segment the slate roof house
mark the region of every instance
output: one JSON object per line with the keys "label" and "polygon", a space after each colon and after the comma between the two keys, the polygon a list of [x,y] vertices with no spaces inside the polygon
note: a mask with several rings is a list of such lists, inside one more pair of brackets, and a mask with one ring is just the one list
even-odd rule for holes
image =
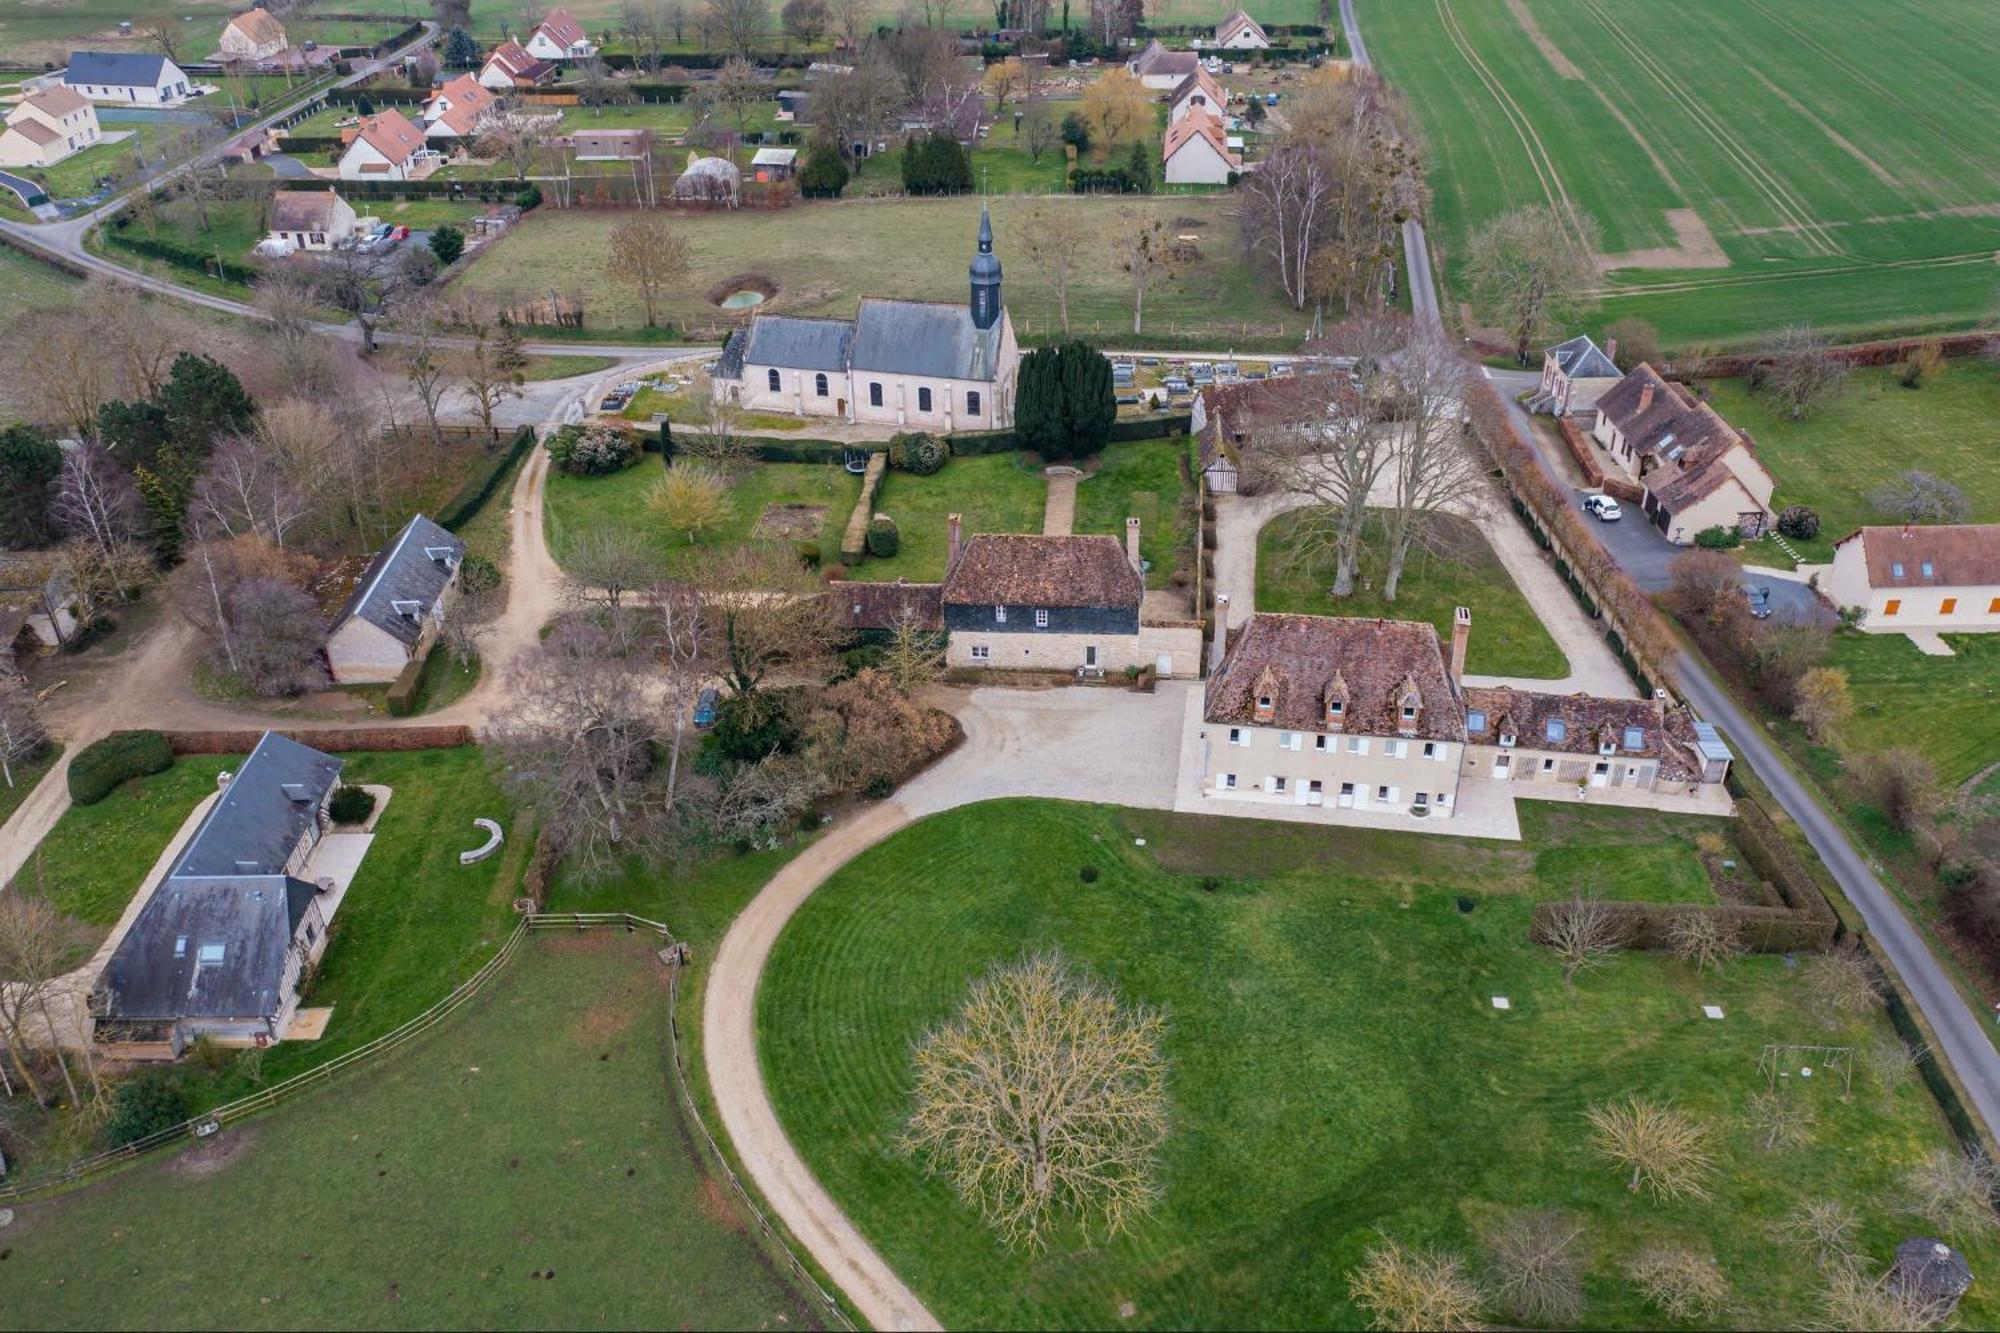
{"label": "slate roof house", "polygon": [[191,85],[187,76],[172,60],[161,54],[136,52],[128,53],[74,52],[62,80],[67,87],[91,100],[142,105],[163,105],[181,102],[189,95]]}
{"label": "slate roof house", "polygon": [[84,95],[58,83],[28,95],[5,114],[5,128],[0,130],[0,167],[49,167],[99,141],[100,127],[93,105]]}
{"label": "slate roof house", "polygon": [[328,823],[325,809],[341,773],[342,760],[268,731],[223,789],[116,949],[92,992],[92,1012],[99,1042],[170,1042],[175,1055],[197,1036],[259,1047],[281,1038],[296,1008],[298,977],[325,949],[327,923],[324,888],[303,878]]}
{"label": "slate roof house", "polygon": [[482,86],[495,91],[503,91],[519,87],[537,87],[554,81],[560,72],[555,63],[532,56],[518,41],[510,39],[497,46],[483,64],[478,77]]}
{"label": "slate roof house", "polygon": [[2000,632],[2000,524],[1944,525],[1870,526],[1859,529],[1836,542],[1834,560],[1821,585],[1837,607],[1862,610],[1862,630],[1895,633],[1914,629],[1949,632]]}
{"label": "slate roof house", "polygon": [[1082,678],[1097,678],[1135,668],[1152,668],[1164,677],[1198,675],[1201,637],[1198,621],[1150,621],[1145,615],[1139,519],[1128,517],[1125,541],[1106,535],[963,534],[960,514],[948,517],[948,563],[941,596],[943,623],[950,636],[946,656],[947,667],[1073,673]]}
{"label": "slate roof house", "polygon": [[969,268],[970,302],[964,305],[864,298],[854,321],[759,314],[729,339],[711,380],[715,398],[751,409],[940,430],[1005,428],[1012,425],[1020,351],[1001,296],[1002,267],[994,251],[990,218],[983,209],[976,253]]}
{"label": "slate roof house", "polygon": [[1446,818],[1458,808],[1464,782],[1480,775],[1503,781],[1627,789],[1629,802],[1645,804],[1643,793],[1700,799],[1727,808],[1724,782],[1731,756],[1713,731],[1659,697],[1649,701],[1465,686],[1464,668],[1471,629],[1470,610],[1456,609],[1448,658],[1435,628],[1424,622],[1257,613],[1233,633],[1207,686],[1197,726],[1202,797],[1264,806],[1279,805]]}
{"label": "slate roof house", "polygon": [[1560,416],[1593,412],[1600,397],[1623,377],[1615,363],[1616,339],[1609,340],[1607,348],[1601,351],[1587,335],[1580,335],[1545,350],[1542,377],[1536,393],[1527,405],[1530,411]]}
{"label": "slate roof house", "polygon": [[327,251],[348,241],[354,234],[357,217],[351,205],[333,190],[280,190],[272,196],[269,237],[308,251]]}
{"label": "slate roof house", "polygon": [[455,600],[465,551],[464,542],[420,514],[374,557],[327,632],[326,653],[332,677],[339,684],[394,682],[406,668],[424,661]]}
{"label": "slate roof house", "polygon": [[1774,519],[1770,499],[1776,484],[1755,453],[1751,441],[1683,385],[1668,381],[1648,364],[1642,364],[1598,397],[1592,437],[1604,448],[1614,466],[1644,489],[1643,512],[1674,544],[1692,544],[1697,533],[1714,526],[1735,528],[1748,537],[1759,536]]}
{"label": "slate roof house", "polygon": [[1170,51],[1158,39],[1154,39],[1136,56],[1127,62],[1127,70],[1140,79],[1142,86],[1157,91],[1169,91],[1200,67],[1200,58],[1192,51]]}

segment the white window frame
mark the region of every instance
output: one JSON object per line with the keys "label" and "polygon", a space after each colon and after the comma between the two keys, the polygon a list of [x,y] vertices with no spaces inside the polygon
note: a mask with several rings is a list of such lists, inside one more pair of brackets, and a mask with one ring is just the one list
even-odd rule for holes
{"label": "white window frame", "polygon": [[1317,734],[1315,738],[1315,751],[1322,753],[1328,753],[1332,751],[1331,738],[1328,734]]}
{"label": "white window frame", "polygon": [[1237,774],[1230,772],[1219,774],[1219,787],[1223,790],[1237,790]]}
{"label": "white window frame", "polygon": [[1047,628],[1049,624],[1049,611],[1044,608],[1037,608],[1034,612],[1034,621],[1036,628]]}
{"label": "white window frame", "polygon": [[1556,770],[1556,760],[1552,757],[1544,756],[1541,761],[1540,772],[1545,774],[1552,773]]}
{"label": "white window frame", "polygon": [[1356,756],[1366,756],[1369,752],[1369,738],[1364,736],[1349,736],[1347,742],[1346,753]]}
{"label": "white window frame", "polygon": [[994,620],[996,624],[1003,624],[1007,623],[1007,613],[1005,605],[996,605],[994,608]]}
{"label": "white window frame", "polygon": [[990,659],[990,645],[978,644],[970,647],[969,653],[972,660],[977,661],[985,661]]}
{"label": "white window frame", "polygon": [[1303,747],[1303,733],[1280,730],[1279,735],[1279,748],[1295,752],[1301,751]]}
{"label": "white window frame", "polygon": [[1247,748],[1251,743],[1250,735],[1246,729],[1238,727],[1230,727],[1228,734],[1228,743],[1232,746]]}

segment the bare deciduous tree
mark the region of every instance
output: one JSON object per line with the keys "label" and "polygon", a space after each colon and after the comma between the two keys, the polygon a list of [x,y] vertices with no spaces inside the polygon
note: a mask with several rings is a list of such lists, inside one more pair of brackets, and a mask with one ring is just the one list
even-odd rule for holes
{"label": "bare deciduous tree", "polygon": [[657,729],[644,702],[644,656],[619,643],[602,625],[573,618],[564,620],[541,644],[525,653],[512,670],[511,708],[492,725],[492,745],[505,782],[533,805],[573,871],[587,878],[610,873],[625,857],[658,855],[672,830],[665,802],[650,786]]}
{"label": "bare deciduous tree", "polygon": [[1848,375],[1848,364],[1831,353],[1829,340],[1806,324],[1785,327],[1765,348],[1751,375],[1753,386],[1768,394],[1791,420],[1802,419],[1815,407],[1838,392]]}
{"label": "bare deciduous tree", "polygon": [[1843,1018],[1869,1014],[1884,1004],[1875,967],[1864,954],[1852,949],[1841,949],[1817,955],[1805,965],[1805,983],[1815,1005],[1828,1017]]}
{"label": "bare deciduous tree", "polygon": [[31,1048],[49,1049],[68,1090],[71,1105],[81,1105],[82,1099],[61,1046],[48,1039],[57,1030],[49,1005],[57,980],[88,957],[88,948],[81,945],[73,928],[42,894],[32,891],[27,876],[0,897],[0,998],[0,1037],[38,1105],[51,1100],[37,1078]]}
{"label": "bare deciduous tree", "polygon": [[661,577],[660,557],[643,534],[622,526],[593,527],[576,538],[564,563],[575,581],[574,594],[584,602],[599,597],[614,610],[620,609],[627,594],[650,586]]}
{"label": "bare deciduous tree", "polygon": [[522,371],[509,365],[496,313],[478,300],[461,300],[453,307],[453,322],[468,336],[451,358],[458,387],[479,411],[482,424],[490,435],[494,428],[494,413],[508,398],[522,396]]}
{"label": "bare deciduous tree", "polygon": [[1584,1231],[1581,1222],[1560,1212],[1543,1210],[1507,1214],[1492,1225],[1485,1238],[1486,1258],[1493,1275],[1495,1296],[1520,1318],[1538,1324],[1575,1325],[1583,1310],[1581,1239]]}
{"label": "bare deciduous tree", "polygon": [[1031,264],[1045,278],[1056,304],[1064,335],[1070,333],[1069,290],[1085,258],[1086,250],[1076,216],[1043,201],[1033,206],[1022,221],[1016,240]]}
{"label": "bare deciduous tree", "polygon": [[196,480],[189,504],[189,516],[202,530],[230,538],[256,535],[283,549],[287,536],[307,514],[306,498],[285,466],[283,457],[250,436],[229,436],[219,442]]}
{"label": "bare deciduous tree", "polygon": [[1660,1243],[1641,1250],[1626,1266],[1627,1276],[1638,1286],[1648,1302],[1670,1320],[1677,1323],[1711,1320],[1721,1312],[1730,1292],[1727,1279],[1711,1256],[1682,1244]]}
{"label": "bare deciduous tree", "polygon": [[1594,895],[1578,894],[1565,903],[1555,905],[1537,917],[1533,939],[1556,954],[1561,963],[1565,982],[1572,984],[1579,973],[1604,966],[1610,957],[1625,948],[1630,938],[1630,931],[1623,917],[1613,907]]}
{"label": "bare deciduous tree", "polygon": [[785,33],[807,47],[814,45],[825,35],[830,20],[825,0],[787,0],[780,12],[781,25]]}
{"label": "bare deciduous tree", "polygon": [[657,219],[635,218],[618,223],[610,230],[607,272],[611,277],[637,288],[645,306],[647,327],[655,327],[658,300],[662,291],[686,281],[691,265],[689,243]]}
{"label": "bare deciduous tree", "polygon": [[706,0],[706,19],[726,47],[739,56],[749,56],[769,28],[770,19],[769,0]]}
{"label": "bare deciduous tree", "polygon": [[441,448],[443,443],[439,417],[441,405],[450,383],[450,361],[442,327],[432,306],[422,303],[403,311],[394,324],[400,336],[395,348],[395,362],[404,379],[419,399],[434,446]]}
{"label": "bare deciduous tree", "polygon": [[1475,310],[1505,327],[1515,339],[1517,362],[1529,364],[1529,348],[1536,339],[1569,322],[1593,303],[1592,291],[1598,279],[1595,257],[1599,248],[1596,224],[1586,215],[1564,213],[1553,206],[1530,206],[1504,213],[1474,230],[1466,244],[1465,274]]}
{"label": "bare deciduous tree", "polygon": [[1793,719],[1802,725],[1811,739],[1820,744],[1830,744],[1837,729],[1852,716],[1854,709],[1847,671],[1837,667],[1810,667],[1801,674],[1793,689]]}
{"label": "bare deciduous tree", "polygon": [[2000,1189],[2000,1170],[1983,1155],[1950,1148],[1933,1149],[1920,1163],[1906,1172],[1903,1179],[1903,1203],[1907,1211],[1945,1232],[1984,1233],[2000,1224],[1993,1205],[1996,1189]]}
{"label": "bare deciduous tree", "polygon": [[1823,1295],[1817,1318],[1807,1327],[1847,1333],[1852,1330],[1896,1330],[1900,1333],[1916,1333],[1946,1327],[1955,1304],[1897,1279],[1894,1273],[1872,1280],[1851,1268],[1834,1272]]}
{"label": "bare deciduous tree", "polygon": [[1917,1076],[1924,1049],[1921,1045],[1914,1048],[1900,1038],[1886,1037],[1871,1044],[1864,1053],[1864,1061],[1870,1075],[1884,1094],[1892,1094]]}
{"label": "bare deciduous tree", "polygon": [[113,332],[89,304],[44,310],[20,322],[8,353],[11,364],[35,366],[37,373],[18,378],[33,419],[61,423],[75,438],[90,439],[96,432],[100,407],[125,391],[119,365],[102,353]]}
{"label": "bare deciduous tree", "polygon": [[692,578],[705,610],[723,674],[734,694],[747,695],[756,691],[772,670],[782,665],[797,674],[816,677],[844,634],[832,603],[822,586],[791,551],[781,547],[744,544],[705,563]]}
{"label": "bare deciduous tree", "polygon": [[1788,1211],[1782,1223],[1782,1236],[1796,1246],[1821,1270],[1831,1272],[1850,1270],[1858,1262],[1860,1221],[1856,1212],[1844,1202],[1829,1198],[1804,1199]]}
{"label": "bare deciduous tree", "polygon": [[1149,217],[1135,209],[1121,210],[1119,233],[1114,243],[1114,251],[1120,271],[1126,274],[1131,284],[1134,314],[1133,332],[1136,336],[1142,332],[1143,308],[1147,292],[1155,282],[1173,280],[1182,267],[1177,243],[1158,217]]}
{"label": "bare deciduous tree", "polygon": [[235,672],[252,693],[266,697],[290,695],[326,685],[327,677],[321,651],[325,642],[319,609],[308,591],[294,583],[273,578],[253,578],[232,589],[228,609],[234,640]]}
{"label": "bare deciduous tree", "polygon": [[647,74],[656,74],[660,68],[672,21],[662,0],[621,0],[620,13],[623,30],[631,40],[639,64]]}
{"label": "bare deciduous tree", "polygon": [[542,118],[525,108],[511,108],[486,116],[480,123],[474,150],[477,156],[505,162],[514,170],[516,180],[523,183],[544,157]]}
{"label": "bare deciduous tree", "polygon": [[1955,524],[1965,522],[1971,513],[1970,502],[1957,484],[1920,470],[1906,470],[1870,493],[1870,503],[1880,514],[1899,522],[1913,524]]}
{"label": "bare deciduous tree", "polygon": [[945,656],[940,635],[924,628],[907,608],[898,618],[891,632],[892,637],[883,650],[881,670],[896,690],[907,697],[942,678]]}
{"label": "bare deciduous tree", "polygon": [[1370,1327],[1379,1330],[1469,1330],[1479,1327],[1479,1313],[1485,1300],[1460,1257],[1426,1247],[1407,1246],[1386,1236],[1369,1246],[1360,1265],[1347,1276],[1350,1299],[1370,1313]]}
{"label": "bare deciduous tree", "polygon": [[1914,831],[1934,814],[1941,801],[1934,764],[1920,751],[1911,746],[1897,746],[1865,756],[1856,766],[1859,785],[1866,798],[1876,805],[1893,826],[1905,832]]}
{"label": "bare deciduous tree", "polygon": [[712,648],[708,635],[709,624],[697,593],[683,585],[663,585],[654,589],[649,599],[650,613],[655,619],[654,671],[660,688],[664,710],[671,723],[668,770],[664,800],[668,811],[674,810],[678,796],[682,752],[691,712],[701,689],[709,677],[708,666]]}
{"label": "bare deciduous tree", "polygon": [[868,19],[874,11],[872,0],[829,0],[830,17],[850,49],[858,45]]}
{"label": "bare deciduous tree", "polygon": [[106,554],[138,539],[144,511],[131,478],[100,444],[88,443],[65,453],[59,473],[50,493],[49,513],[58,530],[71,537],[84,540]]}
{"label": "bare deciduous tree", "polygon": [[826,776],[798,756],[774,755],[754,764],[744,765],[727,781],[716,803],[714,815],[716,832],[726,839],[748,841],[761,848],[775,847],[781,835],[797,827],[799,819],[828,788]]}
{"label": "bare deciduous tree", "polygon": [[1817,1114],[1811,1102],[1798,1095],[1789,1095],[1779,1090],[1766,1090],[1753,1095],[1749,1103],[1747,1120],[1761,1145],[1767,1150],[1787,1149],[1803,1146],[1811,1140]]}
{"label": "bare deciduous tree", "polygon": [[1032,161],[1038,163],[1042,155],[1055,146],[1059,136],[1059,119],[1050,103],[1043,98],[1037,96],[1028,98],[1024,108],[1021,124],[1021,140]]}
{"label": "bare deciduous tree", "polygon": [[636,96],[629,87],[618,81],[601,57],[592,55],[579,62],[576,67],[576,85],[579,104],[592,110],[594,115],[601,117],[604,107],[631,104]]}
{"label": "bare deciduous tree", "polygon": [[[849,72],[828,74],[813,83],[812,114],[815,121],[833,136],[843,155],[852,158],[855,143],[871,145],[883,136],[891,118],[907,99],[898,74],[883,54],[872,46],[860,54]],[[838,0],[865,6],[869,0]]]}
{"label": "bare deciduous tree", "polygon": [[34,691],[25,684],[0,684],[0,777],[10,789],[16,787],[15,765],[34,759],[47,748],[48,734],[40,718]]}
{"label": "bare deciduous tree", "polygon": [[1364,386],[1364,397],[1394,433],[1386,469],[1390,485],[1389,504],[1383,507],[1388,560],[1382,591],[1385,601],[1394,602],[1410,552],[1434,533],[1438,517],[1483,483],[1481,467],[1463,441],[1460,426],[1466,367],[1440,328],[1413,323],[1399,353],[1385,366],[1380,393],[1372,383]]}
{"label": "bare deciduous tree", "polygon": [[689,544],[693,544],[700,534],[726,521],[734,509],[726,478],[714,467],[699,460],[690,460],[670,469],[649,491],[645,499],[646,507],[669,528],[685,533]]}
{"label": "bare deciduous tree", "polygon": [[1715,910],[1697,907],[1675,912],[1667,932],[1670,949],[1677,958],[1694,966],[1699,975],[1718,968],[1744,951],[1741,936],[1735,922]]}
{"label": "bare deciduous tree", "polygon": [[1121,66],[1115,66],[1085,87],[1076,113],[1089,131],[1092,144],[1109,147],[1130,142],[1142,134],[1150,134],[1154,125],[1153,98],[1136,77]]}
{"label": "bare deciduous tree", "polygon": [[1591,1126],[1593,1151],[1624,1170],[1629,1170],[1628,1189],[1637,1194],[1643,1187],[1660,1200],[1709,1198],[1706,1180],[1714,1168],[1706,1127],[1668,1105],[1636,1094],[1620,1100],[1591,1106],[1585,1114]]}
{"label": "bare deciduous tree", "polygon": [[1059,953],[1046,953],[1001,966],[974,982],[957,1018],[928,1032],[916,1045],[914,1109],[901,1144],[940,1176],[1010,1244],[1038,1248],[1052,1224],[1067,1217],[1116,1235],[1151,1209],[1159,1196],[1157,1156],[1168,1130],[1162,1014],[1122,1005],[1107,988],[1077,971]]}

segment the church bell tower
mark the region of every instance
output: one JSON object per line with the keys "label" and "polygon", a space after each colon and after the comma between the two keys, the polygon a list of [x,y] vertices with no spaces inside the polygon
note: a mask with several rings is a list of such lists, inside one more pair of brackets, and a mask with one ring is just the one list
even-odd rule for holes
{"label": "church bell tower", "polygon": [[993,251],[993,236],[988,210],[982,206],[977,252],[969,268],[971,316],[975,327],[982,330],[990,329],[998,322],[1001,311],[1002,265]]}

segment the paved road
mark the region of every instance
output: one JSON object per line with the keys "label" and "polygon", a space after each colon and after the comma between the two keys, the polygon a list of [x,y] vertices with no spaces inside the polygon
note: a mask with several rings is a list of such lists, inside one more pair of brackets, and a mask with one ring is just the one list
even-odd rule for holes
{"label": "paved road", "polygon": [[[1442,324],[1436,286],[1428,252],[1426,231],[1422,223],[1414,218],[1404,221],[1402,232],[1405,260],[1404,278],[1409,288],[1413,313],[1418,320],[1437,327]],[[1368,66],[1372,63],[1354,11],[1354,0],[1340,0],[1340,17],[1352,58],[1357,65]]]}

